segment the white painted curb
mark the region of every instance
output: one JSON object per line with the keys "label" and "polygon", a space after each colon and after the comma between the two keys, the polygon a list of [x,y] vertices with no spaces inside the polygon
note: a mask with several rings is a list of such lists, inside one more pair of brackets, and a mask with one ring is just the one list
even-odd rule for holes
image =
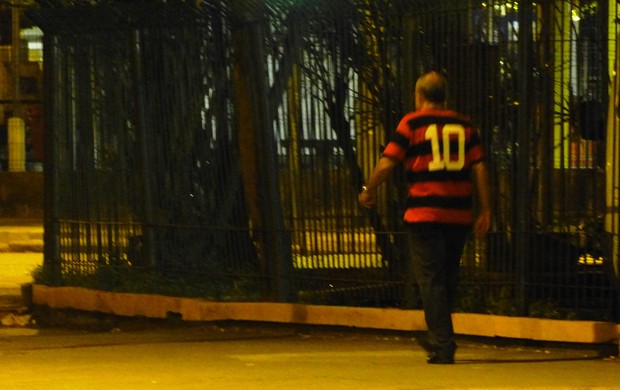
{"label": "white painted curb", "polygon": [[[140,316],[150,318],[167,318],[172,313],[179,315],[186,321],[213,321],[230,320],[341,326],[361,328],[412,331],[425,330],[424,313],[419,310],[405,310],[390,308],[372,308],[325,306],[262,302],[215,302],[197,299],[153,295],[109,292],[76,287],[49,287],[41,285],[32,285],[32,303],[38,305],[43,305],[56,309],[73,309],[127,316]],[[453,317],[456,334],[492,337],[500,337],[546,341],[585,343],[598,343],[617,342],[620,337],[620,325],[614,323],[586,321],[557,320],[464,313],[455,313]]]}

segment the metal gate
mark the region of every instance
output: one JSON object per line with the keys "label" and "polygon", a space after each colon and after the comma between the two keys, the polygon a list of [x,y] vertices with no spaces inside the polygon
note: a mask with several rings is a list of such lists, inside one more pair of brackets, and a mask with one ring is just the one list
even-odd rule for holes
{"label": "metal gate", "polygon": [[465,1],[368,0],[126,1],[63,2],[38,0],[28,15],[43,28],[47,94],[46,231],[45,265],[38,276],[47,283],[81,285],[105,289],[206,297],[221,300],[269,300],[342,305],[416,307],[420,306],[407,268],[402,233],[403,186],[398,173],[381,190],[379,207],[369,212],[357,206],[357,194],[401,116],[412,108],[412,88],[418,75],[432,68],[446,73],[450,83],[450,106],[471,116],[481,129],[492,177],[494,221],[491,232],[485,240],[471,241],[462,260],[461,311],[563,318],[618,319],[618,118],[616,110],[616,3],[601,1]]}

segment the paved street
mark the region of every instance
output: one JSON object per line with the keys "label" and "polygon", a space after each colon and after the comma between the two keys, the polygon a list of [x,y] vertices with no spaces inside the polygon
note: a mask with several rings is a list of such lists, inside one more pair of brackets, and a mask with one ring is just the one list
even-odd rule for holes
{"label": "paved street", "polygon": [[[295,389],[502,389],[544,388],[565,389],[620,389],[620,360],[616,358],[600,358],[598,348],[513,346],[503,342],[501,346],[492,344],[498,340],[468,338],[460,340],[456,364],[452,366],[430,366],[425,363],[425,353],[415,342],[416,333],[371,331],[305,326],[242,323],[179,325],[135,321],[107,324],[106,330],[97,332],[46,328],[0,327],[0,390],[40,390],[211,389]],[[42,253],[27,251],[19,253],[0,253],[0,295],[20,294],[19,285],[31,281],[30,271],[42,262]],[[22,229],[12,228],[5,235],[21,234]],[[18,236],[19,240],[32,240],[28,231],[26,236]],[[26,241],[23,247],[30,248],[31,241]]]}
{"label": "paved street", "polygon": [[600,358],[594,349],[495,346],[479,340],[461,340],[456,364],[452,366],[432,366],[425,363],[423,350],[415,343],[414,334],[360,331],[277,325],[234,323],[225,325],[205,324],[188,327],[155,326],[116,328],[102,332],[0,328],[0,389],[245,389],[472,389],[493,388],[620,389],[620,361],[616,358]]}

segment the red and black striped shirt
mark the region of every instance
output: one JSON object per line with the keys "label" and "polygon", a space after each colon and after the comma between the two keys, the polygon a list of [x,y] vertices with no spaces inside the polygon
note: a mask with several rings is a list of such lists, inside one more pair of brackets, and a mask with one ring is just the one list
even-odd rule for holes
{"label": "red and black striped shirt", "polygon": [[410,113],[404,116],[382,155],[404,162],[408,185],[407,209],[403,219],[408,223],[436,223],[470,225],[473,220],[473,209],[471,171],[473,165],[483,160],[484,154],[478,132],[473,128],[468,118],[450,110],[427,110]]}

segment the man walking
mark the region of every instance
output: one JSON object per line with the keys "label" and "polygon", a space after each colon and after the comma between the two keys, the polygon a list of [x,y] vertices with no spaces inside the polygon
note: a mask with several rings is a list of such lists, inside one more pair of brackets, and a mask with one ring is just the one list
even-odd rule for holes
{"label": "man walking", "polygon": [[[434,71],[421,75],[415,86],[415,112],[405,114],[359,196],[359,203],[368,209],[375,205],[377,187],[386,180],[398,163],[404,163],[408,185],[407,208],[404,215],[410,250],[410,259],[417,283],[420,289],[429,336],[424,346],[429,353],[427,360],[429,364],[453,364],[456,347],[451,312],[456,297],[461,255],[472,228],[475,234],[480,237],[488,231],[490,224],[490,200],[487,171],[483,161],[484,154],[479,135],[465,116],[446,108],[447,82],[444,76]],[[477,215],[474,215],[473,195],[475,187],[478,201]]]}

